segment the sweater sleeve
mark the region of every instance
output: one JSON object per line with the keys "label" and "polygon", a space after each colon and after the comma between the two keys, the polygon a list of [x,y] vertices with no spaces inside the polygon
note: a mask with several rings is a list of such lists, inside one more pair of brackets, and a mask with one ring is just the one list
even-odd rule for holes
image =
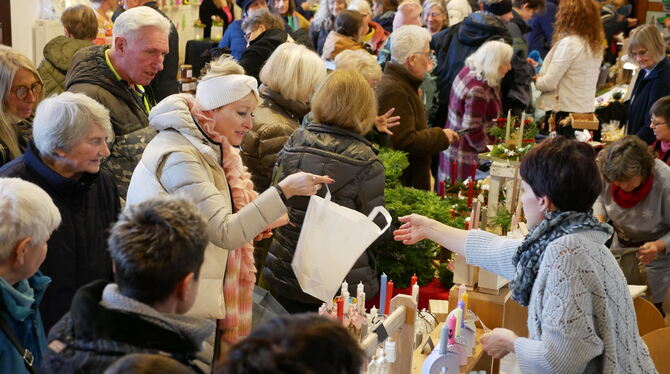
{"label": "sweater sleeve", "polygon": [[536,81],[536,86],[539,91],[548,92],[556,90],[561,80],[581,49],[580,46],[570,43],[571,37],[567,37],[554,46],[555,50],[549,63],[544,64],[540,74]]}
{"label": "sweater sleeve", "polygon": [[607,191],[609,184],[605,184],[603,189],[597,198],[593,206],[593,215],[602,217],[606,219],[608,217],[605,205],[602,199],[603,194]]}
{"label": "sweater sleeve", "polygon": [[417,130],[417,124],[416,113],[408,98],[398,98],[399,91],[393,90],[386,90],[381,92],[378,99],[379,105],[379,114],[386,113],[390,108],[395,107],[394,115],[400,116],[400,124],[392,130],[393,134],[390,138],[391,145],[395,148],[407,152],[413,156],[427,156],[435,154],[449,147],[449,141],[443,129],[436,127]]}
{"label": "sweater sleeve", "polygon": [[206,169],[196,157],[188,153],[182,152],[174,152],[167,156],[160,177],[160,182],[169,194],[182,194],[189,197],[196,204],[208,224],[208,236],[211,242],[220,247],[228,249],[235,249],[250,241],[287,211],[275,187],[270,188],[261,194],[254,200],[235,213],[232,213],[232,203],[228,196],[220,191],[216,187],[209,179]]}
{"label": "sweater sleeve", "polygon": [[516,250],[522,242],[518,239],[510,239],[480,230],[471,230],[468,234],[465,245],[466,255],[466,261],[470,264],[478,266],[509,280],[513,279],[516,267],[513,263],[512,258]]}
{"label": "sweater sleeve", "polygon": [[526,338],[519,338],[515,343],[515,352],[522,372],[535,373],[583,373],[590,361],[604,352],[603,340],[595,333],[599,330],[594,323],[595,307],[593,301],[593,292],[589,289],[592,284],[598,284],[595,273],[583,267],[584,258],[579,256],[579,251],[552,242],[546,249],[540,272],[548,272],[544,292],[540,293],[542,300],[535,300],[534,303],[542,303],[540,320],[542,325],[540,340],[533,340]]}

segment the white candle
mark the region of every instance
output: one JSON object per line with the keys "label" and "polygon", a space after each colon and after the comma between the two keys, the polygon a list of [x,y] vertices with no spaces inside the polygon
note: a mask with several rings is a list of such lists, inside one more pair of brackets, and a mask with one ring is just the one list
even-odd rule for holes
{"label": "white candle", "polygon": [[522,113],[520,128],[519,127],[518,144],[518,148],[521,148],[522,146],[523,137],[525,121],[525,112]]}
{"label": "white candle", "polygon": [[508,110],[508,113],[506,125],[505,141],[506,143],[509,139],[510,135],[511,117],[511,110]]}
{"label": "white candle", "polygon": [[411,295],[415,303],[418,305],[419,287],[419,286],[416,282],[412,287],[412,295]]}

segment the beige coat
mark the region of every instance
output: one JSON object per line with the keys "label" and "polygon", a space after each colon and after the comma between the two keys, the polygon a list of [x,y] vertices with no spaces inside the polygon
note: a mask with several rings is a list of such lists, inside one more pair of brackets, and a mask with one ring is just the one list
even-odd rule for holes
{"label": "beige coat", "polygon": [[209,140],[194,122],[182,95],[173,95],[164,100],[151,111],[149,125],[159,131],[158,135],[150,142],[132,176],[127,197],[127,204],[137,203],[152,197],[167,194],[178,194],[190,198],[198,207],[208,224],[209,241],[199,279],[198,292],[194,306],[188,314],[211,319],[222,319],[225,315],[225,302],[223,298],[223,287],[228,251],[240,247],[251,240],[287,211],[276,189],[270,188],[234,215],[230,192],[224,171],[220,164],[221,150],[219,145]]}

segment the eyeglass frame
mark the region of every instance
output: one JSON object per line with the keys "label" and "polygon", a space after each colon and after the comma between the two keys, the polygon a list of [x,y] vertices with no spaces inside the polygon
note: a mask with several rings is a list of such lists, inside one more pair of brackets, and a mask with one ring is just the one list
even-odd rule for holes
{"label": "eyeglass frame", "polygon": [[648,49],[641,49],[641,51],[635,52],[632,51],[629,53],[630,57],[634,59],[640,57],[644,57],[649,53]]}
{"label": "eyeglass frame", "polygon": [[668,126],[670,124],[666,121],[667,122],[660,122],[656,121],[652,118],[650,118],[650,125],[651,125],[655,126],[664,125]]}
{"label": "eyeglass frame", "polygon": [[[36,81],[30,85],[30,87],[24,85],[20,85],[9,90],[20,100],[24,100],[27,96],[29,90],[36,99],[42,93],[44,88],[44,84],[40,81]],[[21,94],[18,91],[22,89],[25,90],[25,93]],[[39,90],[35,90],[39,87]]]}

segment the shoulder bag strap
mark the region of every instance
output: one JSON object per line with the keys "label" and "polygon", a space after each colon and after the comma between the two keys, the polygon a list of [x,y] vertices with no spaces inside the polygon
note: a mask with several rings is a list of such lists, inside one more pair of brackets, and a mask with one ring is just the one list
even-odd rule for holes
{"label": "shoulder bag strap", "polygon": [[36,373],[34,366],[33,368],[34,357],[31,351],[25,348],[21,343],[9,326],[5,319],[0,316],[0,328],[4,333],[20,354],[29,373],[34,374]]}

